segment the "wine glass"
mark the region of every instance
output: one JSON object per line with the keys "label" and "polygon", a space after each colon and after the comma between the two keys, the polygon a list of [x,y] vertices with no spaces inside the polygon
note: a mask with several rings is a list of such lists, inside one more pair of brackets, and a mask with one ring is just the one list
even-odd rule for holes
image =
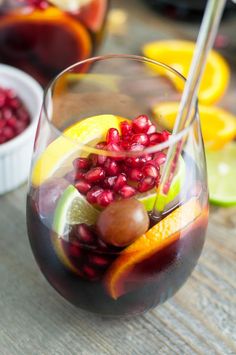
{"label": "wine glass", "polygon": [[[139,314],[162,303],[176,292],[188,278],[197,262],[204,243],[208,217],[208,196],[204,150],[197,108],[193,111],[191,123],[175,136],[171,134],[181,94],[175,88],[176,81],[184,81],[183,77],[170,67],[142,57],[127,55],[108,55],[88,59],[71,66],[55,78],[46,91],[36,137],[27,200],[27,217],[28,233],[33,253],[42,272],[51,285],[65,298],[78,307],[98,314],[118,316]],[[184,147],[167,196],[156,200],[157,190],[168,148],[184,139]],[[161,216],[154,213],[157,209],[162,210]]]}
{"label": "wine glass", "polygon": [[89,57],[94,54],[94,52],[102,38],[104,30],[104,24],[108,8],[108,4],[109,0],[77,0],[73,1],[55,0],[4,0],[0,2],[0,62],[17,67],[25,71],[34,77],[41,85],[46,86],[51,79],[65,68],[74,63]]}

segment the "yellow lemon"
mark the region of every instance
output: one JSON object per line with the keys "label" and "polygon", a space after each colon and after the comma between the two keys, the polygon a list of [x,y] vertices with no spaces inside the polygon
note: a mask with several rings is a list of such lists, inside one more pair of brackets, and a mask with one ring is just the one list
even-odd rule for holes
{"label": "yellow lemon", "polygon": [[104,140],[108,129],[112,127],[116,128],[120,130],[119,124],[123,119],[117,116],[107,114],[103,115],[95,116],[82,120],[65,130],[64,134],[52,142],[41,155],[36,162],[32,172],[32,184],[35,186],[39,186],[47,179],[53,175],[73,153],[81,150],[81,146],[87,144],[95,139]]}

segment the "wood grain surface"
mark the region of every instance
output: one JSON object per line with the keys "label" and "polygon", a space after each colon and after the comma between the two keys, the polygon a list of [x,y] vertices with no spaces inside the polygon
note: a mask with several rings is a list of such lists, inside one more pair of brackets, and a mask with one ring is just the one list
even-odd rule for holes
{"label": "wood grain surface", "polygon": [[[26,233],[25,216],[26,185],[0,198],[0,355],[99,355],[106,354],[117,355],[192,354],[214,354],[231,355],[236,354],[236,208],[212,208],[206,242],[203,253],[195,270],[186,284],[172,299],[161,306],[141,316],[130,319],[113,320],[96,317],[79,310],[69,304],[52,289],[40,273],[32,255]],[[168,21],[151,13],[144,5],[136,0],[114,1],[113,6],[121,8],[129,8],[128,32],[124,36],[109,35],[103,47],[102,52],[115,52],[138,53],[142,43],[151,39],[174,37],[188,38],[193,35],[194,29],[186,24],[168,25]],[[232,89],[236,87],[233,82],[224,102],[235,111],[236,107],[233,107]]]}

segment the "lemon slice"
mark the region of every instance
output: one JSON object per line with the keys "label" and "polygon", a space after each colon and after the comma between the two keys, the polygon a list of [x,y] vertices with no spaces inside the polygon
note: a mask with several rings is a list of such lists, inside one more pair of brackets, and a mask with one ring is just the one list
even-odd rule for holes
{"label": "lemon slice", "polygon": [[90,142],[96,139],[104,140],[107,130],[112,127],[116,128],[120,130],[119,124],[123,119],[117,116],[107,114],[105,115],[94,116],[78,122],[66,130],[63,135],[58,138],[49,145],[36,162],[32,172],[32,184],[35,186],[39,186],[56,172],[67,160],[73,153],[81,151],[81,146]]}
{"label": "lemon slice", "polygon": [[207,166],[208,174],[208,180],[210,196],[210,201],[214,204],[222,206],[229,206],[236,205],[236,154],[236,143],[232,142],[223,149],[215,152],[213,151],[206,151]]}
{"label": "lemon slice", "polygon": [[[236,117],[230,113],[218,107],[207,106],[199,104],[199,110],[200,118],[203,137],[206,148],[213,150],[222,148],[224,145],[232,140],[236,137]],[[165,102],[155,105],[152,110],[152,111],[155,118],[158,123],[169,130],[173,130],[174,123],[177,115],[179,104],[178,102]]]}
{"label": "lemon slice", "polygon": [[54,215],[53,226],[53,230],[61,237],[64,233],[67,225],[79,224],[80,223],[85,223],[89,225],[95,224],[99,214],[99,212],[93,207],[87,201],[78,191],[73,185],[69,185],[63,193],[58,202]]}
{"label": "lemon slice", "polygon": [[[187,77],[195,47],[195,42],[178,40],[165,40],[148,43],[142,47],[142,51],[145,56],[154,60],[165,63],[178,71],[185,77]],[[213,49],[209,54],[206,67],[199,91],[199,102],[206,104],[212,104],[219,100],[223,95],[228,85],[230,76],[230,70],[228,65],[222,56]],[[182,92],[184,85],[183,80],[166,69],[155,67],[152,65],[149,66],[157,71],[162,75],[168,76],[178,90]]]}

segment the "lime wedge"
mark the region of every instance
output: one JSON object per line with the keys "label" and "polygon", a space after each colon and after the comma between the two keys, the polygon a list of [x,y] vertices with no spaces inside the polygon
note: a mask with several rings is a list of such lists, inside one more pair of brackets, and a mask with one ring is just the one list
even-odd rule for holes
{"label": "lime wedge", "polygon": [[208,179],[210,198],[210,202],[217,205],[223,206],[227,206],[236,205],[236,168],[236,143],[230,143],[224,147],[224,149],[216,151],[206,151],[207,165],[208,175]]}
{"label": "lime wedge", "polygon": [[[184,159],[180,157],[178,170],[173,180],[168,193],[165,197],[164,195],[159,196],[158,203],[156,207],[158,209],[162,210],[162,208],[174,200],[180,192],[183,184],[185,180],[186,173],[186,169]],[[156,190],[153,189],[151,193],[143,194],[138,197],[139,201],[144,205],[147,211],[151,211],[153,208],[155,203],[156,197]]]}
{"label": "lime wedge", "polygon": [[90,225],[94,224],[96,222],[99,212],[87,202],[87,201],[78,191],[73,185],[69,185],[64,192],[60,198],[57,205],[54,215],[53,225],[53,229],[59,236],[63,235],[68,225],[83,223]]}

